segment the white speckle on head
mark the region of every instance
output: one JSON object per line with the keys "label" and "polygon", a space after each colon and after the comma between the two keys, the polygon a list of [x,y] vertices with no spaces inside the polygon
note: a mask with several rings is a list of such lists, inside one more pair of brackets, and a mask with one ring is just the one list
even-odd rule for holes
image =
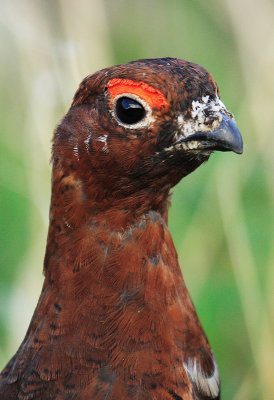
{"label": "white speckle on head", "polygon": [[225,105],[224,104],[220,99],[218,96],[218,102],[219,106],[226,110],[227,110]]}
{"label": "white speckle on head", "polygon": [[74,155],[77,159],[79,162],[79,152],[78,145],[77,145],[73,147],[73,153]]}
{"label": "white speckle on head", "polygon": [[108,135],[106,134],[102,135],[104,136],[99,136],[97,139],[97,141],[99,141],[103,143],[104,143],[103,151],[107,152],[108,149],[107,142]]}
{"label": "white speckle on head", "polygon": [[203,96],[202,99],[203,102],[206,103],[207,103],[209,99],[209,95],[205,96]]}
{"label": "white speckle on head", "polygon": [[214,355],[212,354],[214,366],[214,370],[210,376],[207,376],[201,367],[200,363],[195,359],[188,359],[187,362],[184,362],[184,366],[187,372],[190,379],[196,387],[198,392],[205,396],[209,397],[213,399],[219,395],[220,389],[220,380],[219,376],[218,367]]}
{"label": "white speckle on head", "polygon": [[64,223],[67,228],[72,229],[72,228],[68,221],[64,218]]}
{"label": "white speckle on head", "polygon": [[99,136],[97,140],[103,142],[103,143],[107,143],[107,139],[108,135],[104,134],[106,135],[100,136]]}
{"label": "white speckle on head", "polygon": [[86,140],[84,141],[87,152],[89,151],[89,143],[92,135],[90,132],[90,134]]}
{"label": "white speckle on head", "polygon": [[181,126],[183,125],[184,119],[182,114],[179,114],[177,121],[178,121],[178,125]]}

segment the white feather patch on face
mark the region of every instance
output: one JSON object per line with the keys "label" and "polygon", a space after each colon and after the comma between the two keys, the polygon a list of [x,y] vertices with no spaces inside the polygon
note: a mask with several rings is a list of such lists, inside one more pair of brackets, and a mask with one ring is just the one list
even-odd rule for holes
{"label": "white feather patch on face", "polygon": [[186,137],[193,134],[198,131],[210,131],[218,128],[222,121],[222,117],[221,112],[233,118],[232,114],[228,112],[225,106],[217,95],[214,100],[210,100],[208,96],[203,96],[200,101],[192,101],[191,118],[186,118],[181,114],[177,117],[178,125],[181,130],[182,135]]}
{"label": "white feather patch on face", "polygon": [[199,393],[203,394],[205,396],[209,397],[213,399],[219,395],[220,389],[220,380],[219,376],[218,367],[214,356],[212,353],[213,364],[214,362],[214,368],[213,372],[211,376],[207,376],[201,367],[200,363],[195,359],[189,359],[183,363],[186,370],[190,379],[195,385]]}

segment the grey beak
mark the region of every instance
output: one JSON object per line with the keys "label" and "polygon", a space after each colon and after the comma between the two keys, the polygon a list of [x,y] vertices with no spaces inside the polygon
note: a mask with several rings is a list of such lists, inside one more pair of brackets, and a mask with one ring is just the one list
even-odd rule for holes
{"label": "grey beak", "polygon": [[220,125],[217,129],[210,131],[205,132],[203,131],[198,131],[193,134],[186,137],[180,138],[177,143],[189,141],[196,141],[203,142],[203,148],[211,150],[228,151],[232,151],[238,154],[242,154],[243,150],[243,144],[242,137],[239,130],[236,125],[229,117],[222,113],[222,121]]}

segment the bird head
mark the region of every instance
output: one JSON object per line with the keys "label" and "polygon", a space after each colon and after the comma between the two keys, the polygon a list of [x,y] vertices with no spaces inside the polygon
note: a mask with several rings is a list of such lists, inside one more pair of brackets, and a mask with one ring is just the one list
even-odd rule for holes
{"label": "bird head", "polygon": [[201,66],[174,58],[140,60],[104,69],[84,79],[75,95],[73,102],[69,111],[56,129],[53,148],[53,162],[66,175],[70,174],[81,186],[83,197],[96,197],[99,203],[106,199],[118,199],[127,198],[135,193],[145,192],[154,193],[168,192],[170,188],[208,159],[214,150],[241,152],[243,147],[241,135],[234,122],[233,117],[219,98],[219,89],[212,76]]}

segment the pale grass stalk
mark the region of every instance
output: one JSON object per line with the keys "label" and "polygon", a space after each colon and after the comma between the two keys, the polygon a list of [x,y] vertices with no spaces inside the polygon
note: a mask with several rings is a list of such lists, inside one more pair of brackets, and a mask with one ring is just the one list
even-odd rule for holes
{"label": "pale grass stalk", "polygon": [[[263,399],[270,398],[272,384],[269,372],[269,359],[265,359],[262,355],[266,349],[271,353],[272,346],[269,339],[271,336],[271,330],[266,309],[266,304],[261,294],[255,261],[252,252],[247,233],[243,208],[240,197],[240,187],[239,172],[236,163],[234,166],[230,163],[226,165],[222,165],[222,172],[217,172],[217,184],[221,214],[226,238],[231,259],[231,263],[241,302],[244,319],[249,339],[252,355],[260,382],[255,383],[261,390],[263,394]],[[224,176],[229,177],[224,180]]]}
{"label": "pale grass stalk", "polygon": [[234,397],[233,396],[233,400],[248,400],[252,398],[252,394],[253,388],[252,389],[253,383],[253,379],[254,379],[251,373],[249,371],[243,380],[242,380],[241,384],[238,389]]}
{"label": "pale grass stalk", "polygon": [[[274,16],[274,3],[270,0],[263,0],[259,2],[255,0],[226,0],[225,4],[235,35],[235,39],[238,50],[238,55],[242,68],[242,73],[245,85],[245,108],[249,120],[247,124],[255,134],[254,138],[250,134],[246,149],[249,153],[249,160],[256,160],[259,154],[263,160],[265,167],[264,174],[268,181],[269,195],[273,197],[273,174],[273,111],[274,89],[273,84],[274,54],[273,50],[274,34],[273,20]],[[223,217],[231,252],[235,276],[238,283],[253,351],[253,356],[257,367],[258,379],[260,380],[263,399],[269,399],[273,397],[274,388],[273,381],[273,373],[274,369],[273,360],[273,335],[269,321],[274,320],[273,303],[273,286],[274,280],[273,265],[267,268],[268,278],[264,302],[259,293],[256,283],[255,267],[250,246],[246,238],[246,233],[240,218],[242,205],[238,203],[238,217],[234,216],[235,225],[234,230],[240,241],[241,238],[240,232],[244,233],[244,238],[238,244],[230,229],[233,227],[227,220],[223,208]],[[228,190],[226,184],[222,184],[219,178],[219,188],[220,198],[225,201],[223,190],[228,194],[234,193],[239,183],[233,176],[234,185]],[[235,251],[245,252],[247,256],[246,265],[241,273],[236,266],[240,268],[244,257],[240,260]],[[248,277],[252,289],[247,288],[244,282],[246,273],[252,273]],[[253,167],[253,163],[249,161],[249,170]],[[253,300],[250,296],[253,290],[257,290],[253,294]],[[253,303],[255,298],[257,298],[257,304]],[[243,176],[246,171],[242,171]]]}
{"label": "pale grass stalk", "polygon": [[[221,236],[214,236],[214,239],[201,230],[201,226],[207,226],[208,220],[210,217],[205,209],[211,207],[209,204],[211,203],[210,194],[212,190],[212,186],[208,185],[204,190],[198,201],[197,207],[191,219],[185,229],[184,236],[178,248],[178,255],[184,278],[191,288],[191,294],[194,299],[198,297],[203,289],[211,270],[212,263],[212,258],[220,244]],[[194,251],[194,243],[199,243],[199,251]],[[203,223],[204,219],[207,222]]]}
{"label": "pale grass stalk", "polygon": [[[16,73],[20,75],[22,80],[27,112],[23,126],[17,127],[25,142],[24,147],[21,154],[27,169],[29,192],[29,200],[33,205],[30,216],[31,236],[31,243],[17,271],[23,271],[17,275],[9,311],[8,329],[10,333],[8,341],[8,346],[11,357],[23,338],[41,290],[43,261],[47,234],[50,193],[50,156],[51,140],[54,128],[69,107],[74,93],[82,79],[87,75],[112,63],[109,38],[105,14],[105,6],[103,0],[96,0],[92,2],[85,0],[76,1],[66,0],[59,0],[50,4],[41,0],[36,1],[26,0],[2,0],[0,22],[9,32],[19,54],[19,62],[16,66]],[[56,18],[60,18],[53,29],[54,19],[44,18],[51,13]],[[15,94],[17,88],[10,88]],[[9,45],[4,48],[9,52]],[[11,74],[10,85],[13,81]]]}

